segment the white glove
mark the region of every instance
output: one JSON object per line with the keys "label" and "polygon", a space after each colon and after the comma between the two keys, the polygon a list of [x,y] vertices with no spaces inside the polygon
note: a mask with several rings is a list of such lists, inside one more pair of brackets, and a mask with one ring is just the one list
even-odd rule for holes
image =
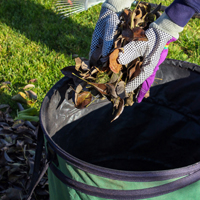
{"label": "white glove", "polygon": [[119,55],[118,62],[123,65],[125,65],[129,63],[140,56],[144,58],[140,74],[132,81],[126,84],[126,92],[128,93],[134,90],[146,80],[152,74],[153,74],[154,69],[160,59],[161,52],[162,52],[167,42],[171,39],[172,39],[172,36],[160,30],[153,28],[149,28],[145,33],[148,39],[148,41],[135,41],[131,42],[124,46],[124,52],[120,52]]}
{"label": "white glove", "polygon": [[125,8],[130,8],[131,5],[133,1],[131,0],[106,0],[102,5],[102,7],[99,18],[97,23],[93,34],[92,39],[90,50],[89,59],[92,55],[95,50],[100,46],[102,46],[102,51],[101,56],[103,57],[107,56],[110,52],[112,48],[114,36],[116,30],[119,23],[120,23],[119,16],[121,11]]}
{"label": "white glove", "polygon": [[[133,41],[124,46],[124,52],[119,52],[118,62],[123,65],[127,64],[134,60],[134,59],[139,57],[142,56],[144,60],[143,59],[143,64],[141,69],[141,73],[126,85],[126,91],[127,93],[133,91],[137,88],[146,80],[153,74],[155,68],[159,63],[159,65],[163,62],[167,55],[167,52],[164,52],[166,45],[166,49],[170,42],[172,42],[179,38],[179,34],[183,29],[183,28],[173,23],[165,13],[153,23],[150,26],[150,27],[145,33],[148,39],[148,41]],[[151,84],[147,87],[150,88]],[[151,82],[153,81],[149,81],[149,83]]]}

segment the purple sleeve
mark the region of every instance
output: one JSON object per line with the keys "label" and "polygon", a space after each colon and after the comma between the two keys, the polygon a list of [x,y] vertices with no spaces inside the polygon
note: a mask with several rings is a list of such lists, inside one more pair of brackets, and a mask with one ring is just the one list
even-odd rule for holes
{"label": "purple sleeve", "polygon": [[194,14],[196,11],[196,13],[200,13],[200,0],[174,0],[174,1],[165,11],[168,16],[173,22],[182,27],[183,27],[187,24],[190,19]]}

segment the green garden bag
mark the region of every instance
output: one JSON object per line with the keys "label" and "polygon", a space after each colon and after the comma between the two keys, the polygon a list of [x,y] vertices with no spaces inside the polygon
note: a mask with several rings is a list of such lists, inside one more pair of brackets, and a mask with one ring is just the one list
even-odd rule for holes
{"label": "green garden bag", "polygon": [[133,106],[125,108],[122,114],[118,119],[111,123],[113,118],[112,111],[112,104],[107,100],[97,100],[85,109],[75,109],[73,102],[68,96],[71,89],[72,80],[65,77],[55,84],[45,97],[41,107],[40,118],[41,130],[39,134],[44,136],[49,165],[48,172],[50,200],[100,200],[111,199],[132,200],[136,199],[155,200],[196,200],[200,199],[200,90],[200,66],[182,61],[172,60],[167,59],[160,67],[160,69],[157,73],[154,83],[150,90],[150,97],[146,99],[141,103],[134,103]]}

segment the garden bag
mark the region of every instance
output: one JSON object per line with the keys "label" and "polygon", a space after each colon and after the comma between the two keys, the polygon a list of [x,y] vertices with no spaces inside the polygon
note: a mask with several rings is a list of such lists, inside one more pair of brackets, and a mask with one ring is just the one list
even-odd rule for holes
{"label": "garden bag", "polygon": [[107,100],[97,100],[86,108],[82,109],[75,108],[72,100],[68,100],[68,94],[71,89],[72,80],[68,78],[64,77],[53,86],[47,94],[42,104],[40,112],[40,119],[41,127],[45,140],[45,145],[49,161],[50,162],[48,172],[50,200],[90,200],[119,199],[178,200],[196,200],[200,198],[200,85],[200,66],[193,64],[181,61],[167,59],[160,67],[150,91],[150,97],[142,101],[142,103],[135,103],[130,107],[126,107],[121,115],[118,119],[111,123],[111,120],[114,118],[112,104]]}

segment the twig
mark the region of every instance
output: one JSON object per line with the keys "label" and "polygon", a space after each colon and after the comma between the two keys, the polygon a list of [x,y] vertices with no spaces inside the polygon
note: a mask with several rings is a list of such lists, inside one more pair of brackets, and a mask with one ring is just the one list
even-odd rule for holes
{"label": "twig", "polygon": [[95,97],[93,100],[93,101],[90,102],[86,107],[86,108],[96,101],[99,97]]}

